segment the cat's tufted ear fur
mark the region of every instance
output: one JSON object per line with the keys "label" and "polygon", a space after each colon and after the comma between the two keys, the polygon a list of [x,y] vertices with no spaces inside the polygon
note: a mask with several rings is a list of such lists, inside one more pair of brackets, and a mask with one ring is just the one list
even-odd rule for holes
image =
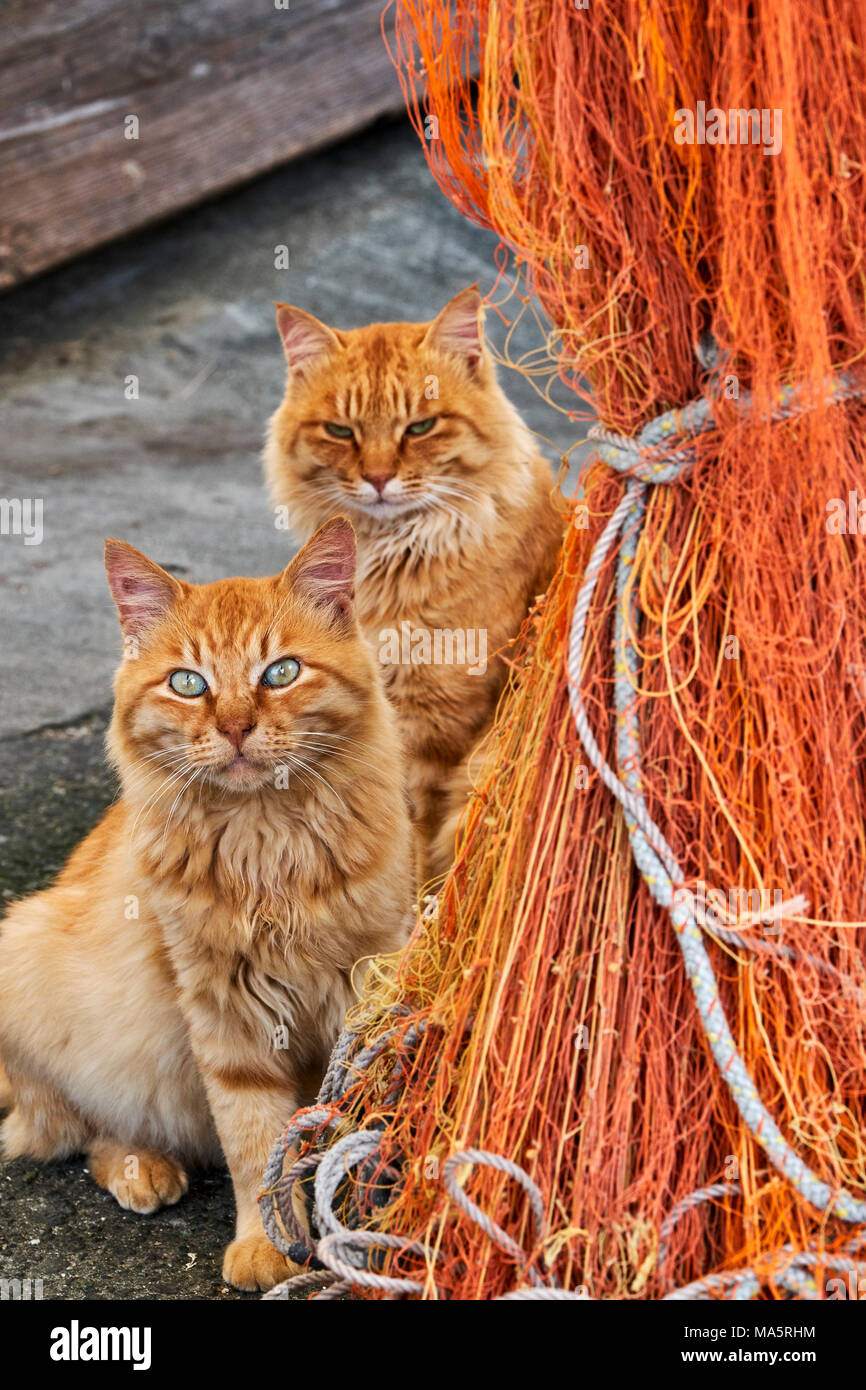
{"label": "cat's tufted ear fur", "polygon": [[425,341],[433,349],[461,356],[470,370],[474,370],[483,352],[481,325],[483,318],[481,298],[477,286],[473,286],[456,295],[442,310],[428,330]]}
{"label": "cat's tufted ear fur", "polygon": [[339,349],[339,340],[331,330],[311,314],[288,304],[276,303],[276,320],[287,362],[291,371],[302,374],[317,360]]}
{"label": "cat's tufted ear fur", "polygon": [[116,604],[124,636],[141,637],[166,614],[183,591],[183,587],[179,581],[131,545],[116,539],[108,539],[105,544],[104,557],[110,591]]}
{"label": "cat's tufted ear fur", "polygon": [[285,579],[295,591],[311,601],[318,608],[347,624],[353,618],[355,587],[356,550],[355,531],[346,517],[338,516],[321,526],[295,557],[284,572]]}

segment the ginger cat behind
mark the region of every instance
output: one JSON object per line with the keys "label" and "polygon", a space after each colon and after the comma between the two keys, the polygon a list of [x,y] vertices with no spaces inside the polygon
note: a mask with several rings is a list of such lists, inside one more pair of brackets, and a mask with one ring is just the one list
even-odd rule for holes
{"label": "ginger cat behind", "polygon": [[[358,611],[362,629],[382,665],[387,693],[398,712],[416,821],[424,842],[422,877],[443,874],[452,859],[456,819],[470,789],[467,759],[489,725],[507,673],[502,653],[521,626],[534,597],[548,587],[564,527],[549,465],[537,452],[532,436],[501,390],[480,330],[481,297],[473,287],[454,298],[432,323],[385,323],[350,331],[332,330],[300,309],[278,304],[277,320],[288,365],[285,398],[270,423],[264,461],[273,499],[288,509],[290,523],[304,538],[336,512],[349,512],[359,540]],[[447,652],[459,655],[461,633],[466,660],[448,663]],[[445,660],[436,664],[436,641]]]}
{"label": "ginger cat behind", "polygon": [[320,530],[280,576],[195,586],[175,579],[130,546],[111,540],[105,549],[109,582],[119,610],[127,657],[118,671],[108,747],[122,784],[122,796],[75,851],[53,887],[13,906],[0,926],[0,1054],[13,1106],[1,1129],[6,1155],[50,1159],[85,1150],[95,1179],[129,1209],[146,1213],[178,1200],[187,1187],[187,1165],[227,1158],[236,1197],[237,1227],[222,1268],[226,1281],[242,1289],[268,1289],[291,1271],[261,1228],[256,1198],[269,1152],[295,1108],[312,1100],[342,1021],[364,978],[364,958],[402,946],[412,902],[411,841],[395,722],[353,611],[354,539],[350,523],[339,518]]}

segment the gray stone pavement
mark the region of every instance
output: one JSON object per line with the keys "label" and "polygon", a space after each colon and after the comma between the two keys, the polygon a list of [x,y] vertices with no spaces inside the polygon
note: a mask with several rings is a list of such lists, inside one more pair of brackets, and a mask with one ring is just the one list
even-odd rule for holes
{"label": "gray stone pavement", "polygon": [[[484,291],[492,284],[495,238],[462,219],[433,184],[414,134],[404,124],[380,124],[353,141],[288,166],[239,192],[81,260],[0,299],[0,497],[43,499],[43,542],[25,546],[23,536],[0,535],[0,892],[6,900],[44,885],[115,794],[102,758],[102,740],[120,637],[102,566],[102,540],[111,534],[128,540],[180,575],[199,582],[230,574],[277,572],[289,556],[285,534],[276,530],[261,478],[259,454],[265,421],[282,394],[283,359],[273,322],[273,300],[295,302],[338,326],[350,327],[372,319],[428,318],[455,292],[478,279]],[[123,1212],[90,1182],[80,1161],[45,1168],[21,1161],[0,1168],[0,1278],[43,1278],[45,1298],[235,1298],[219,1281],[219,1256],[231,1226],[231,1194],[225,1174],[202,1175],[179,1206],[145,1219]],[[534,429],[552,441],[551,459],[583,432],[546,404],[516,372],[505,372],[502,380]],[[515,353],[539,347],[541,337],[528,317],[515,338]],[[288,246],[290,269],[274,270],[275,246]],[[138,378],[138,399],[127,399],[129,377]]]}

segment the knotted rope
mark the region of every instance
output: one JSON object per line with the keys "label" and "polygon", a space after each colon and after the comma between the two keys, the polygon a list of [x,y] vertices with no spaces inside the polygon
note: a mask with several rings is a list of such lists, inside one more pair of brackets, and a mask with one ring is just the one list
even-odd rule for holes
{"label": "knotted rope", "polygon": [[[589,758],[605,785],[623,807],[634,861],[654,900],[669,911],[708,1045],[744,1122],[776,1168],[811,1205],[849,1222],[866,1223],[866,1202],[843,1190],[835,1191],[814,1174],[787,1143],[761,1099],[732,1037],[702,932],[688,903],[674,896],[686,878],[661,830],[651,819],[642,792],[640,745],[636,696],[638,660],[635,644],[640,618],[635,585],[630,583],[645,515],[648,485],[680,480],[693,466],[697,447],[686,438],[673,449],[664,442],[684,435],[694,437],[715,426],[711,401],[703,396],[680,411],[670,411],[649,422],[633,441],[594,426],[589,435],[599,441],[599,457],[629,478],[626,490],[594,548],[575,605],[568,654],[569,696],[578,735]],[[616,581],[617,600],[614,639],[618,771],[608,765],[592,732],[580,689],[587,618],[601,569],[616,538],[620,539]],[[848,373],[825,383],[827,401],[835,402],[863,395],[863,381]],[[795,387],[785,387],[771,417],[774,421],[791,417],[811,407]],[[753,406],[750,392],[732,403],[745,413]]]}
{"label": "knotted rope", "polygon": [[[651,420],[633,440],[596,426],[589,431],[601,459],[628,478],[626,490],[593,549],[575,605],[567,658],[569,697],[580,742],[602,781],[623,808],[634,861],[654,900],[669,912],[711,1054],[747,1127],[773,1164],[798,1193],[815,1208],[854,1223],[866,1223],[866,1201],[843,1190],[835,1190],[813,1173],[786,1141],[760,1097],[728,1025],[712,964],[695,914],[677,891],[685,876],[660,828],[651,818],[642,791],[637,689],[639,608],[632,580],[650,484],[672,483],[688,475],[697,458],[696,437],[716,427],[712,401],[705,397]],[[307,1241],[290,1207],[293,1182],[315,1173],[314,1218],[320,1234],[314,1241],[315,1257],[326,1268],[298,1275],[265,1296],[274,1299],[331,1282],[317,1297],[334,1299],[358,1285],[398,1297],[411,1293],[436,1293],[435,1282],[384,1275],[369,1267],[387,1248],[422,1255],[435,1270],[436,1251],[408,1237],[347,1226],[334,1214],[339,1191],[352,1170],[380,1154],[380,1128],[349,1132],[330,1147],[304,1155],[283,1175],[284,1160],[290,1145],[305,1133],[322,1133],[341,1121],[340,1103],[350,1071],[362,1075],[397,1030],[391,1029],[369,1047],[353,1051],[360,1039],[346,1030],[334,1050],[316,1107],[298,1112],[273,1150],[265,1175],[260,1201],[265,1228],[272,1242],[286,1255],[292,1252],[276,1218],[297,1239]],[[620,543],[617,567],[614,642],[617,770],[608,765],[593,734],[581,693],[587,619],[599,576],[615,541]],[[514,1178],[528,1195],[537,1250],[547,1234],[543,1195],[528,1174],[510,1158],[471,1148],[449,1156],[441,1177],[451,1198],[523,1271],[529,1284],[502,1296],[502,1300],[587,1300],[588,1293],[560,1290],[544,1280],[515,1241],[466,1196],[456,1181],[460,1166],[485,1163]],[[709,1275],[665,1296],[669,1300],[754,1298],[768,1278],[801,1298],[821,1297],[809,1266],[860,1271],[866,1264],[858,1259],[866,1234],[859,1232],[840,1255],[823,1257],[814,1245],[800,1252],[785,1245],[764,1266]],[[678,1219],[697,1204],[740,1190],[737,1184],[717,1183],[696,1192],[679,1202],[662,1225],[657,1265],[664,1265],[667,1241]],[[812,405],[796,387],[785,387],[769,417],[775,422],[807,411]],[[866,388],[852,373],[825,382],[825,398],[832,403],[862,397]],[[787,959],[800,958],[789,947],[748,940],[737,933],[716,928],[715,935],[738,946],[770,952]],[[387,1100],[393,1103],[402,1088],[405,1065],[398,1063]],[[417,1043],[423,1024],[402,1039],[404,1057]],[[747,392],[731,404],[743,413],[753,409],[753,397]],[[799,897],[784,906],[791,912],[804,902]]]}

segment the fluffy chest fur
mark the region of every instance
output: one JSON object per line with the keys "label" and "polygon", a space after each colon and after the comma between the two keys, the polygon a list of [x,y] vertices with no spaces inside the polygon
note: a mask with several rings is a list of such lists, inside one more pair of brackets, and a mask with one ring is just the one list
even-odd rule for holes
{"label": "fluffy chest fur", "polygon": [[547,587],[561,536],[561,521],[552,504],[550,472],[545,462],[538,457],[515,469],[516,483],[510,496],[490,496],[486,510],[464,523],[425,514],[391,533],[362,529],[359,538],[358,615],[365,636],[380,666],[386,692],[398,711],[403,742],[410,758],[424,758],[448,767],[461,762],[489,720],[505,679],[508,648],[536,595]]}
{"label": "fluffy chest fur", "polygon": [[351,791],[344,790],[350,801],[339,807],[335,798],[309,796],[293,807],[283,791],[232,807],[203,809],[192,804],[164,842],[159,826],[139,835],[137,853],[139,871],[188,1007],[226,1023],[231,1018],[248,1041],[273,1039],[284,1026],[297,1038],[307,1033],[310,1051],[317,1052],[332,1039],[343,1013],[362,983],[364,968],[355,964],[374,954],[400,949],[406,919],[409,842],[396,808],[382,805],[376,827],[355,817]]}

